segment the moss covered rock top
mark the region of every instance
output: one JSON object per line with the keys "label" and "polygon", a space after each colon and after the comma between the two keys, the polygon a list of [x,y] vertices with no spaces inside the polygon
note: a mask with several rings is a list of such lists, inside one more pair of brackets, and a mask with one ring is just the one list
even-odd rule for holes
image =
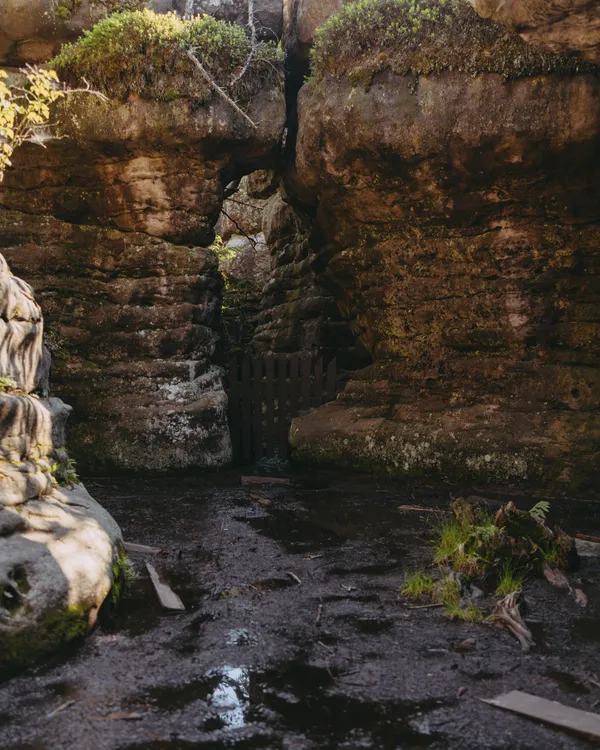
{"label": "moss covered rock top", "polygon": [[344,6],[317,30],[312,55],[313,72],[319,78],[329,74],[367,80],[379,71],[390,69],[399,74],[426,74],[449,69],[462,70],[471,75],[483,72],[496,73],[510,79],[546,73],[573,74],[584,69],[596,69],[578,60],[561,56],[534,48],[496,23],[480,18],[466,0],[359,0]]}
{"label": "moss covered rock top", "polygon": [[104,19],[75,43],[65,46],[50,64],[69,85],[80,85],[84,78],[93,87],[113,98],[124,98],[132,94],[149,99],[167,100],[184,97],[202,101],[207,98],[208,86],[187,55],[191,50],[217,83],[236,99],[246,101],[265,86],[277,85],[281,79],[282,51],[272,43],[261,43],[252,51],[251,39],[242,28],[206,15],[184,20],[173,13],[160,15],[148,10],[118,12]]}

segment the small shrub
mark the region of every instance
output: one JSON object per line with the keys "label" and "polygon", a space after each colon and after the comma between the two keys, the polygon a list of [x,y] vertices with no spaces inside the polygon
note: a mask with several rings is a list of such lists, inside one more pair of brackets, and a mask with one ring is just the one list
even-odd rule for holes
{"label": "small shrub", "polygon": [[253,48],[248,33],[237,24],[227,23],[206,15],[184,20],[174,13],[158,14],[146,9],[116,13],[102,20],[75,43],[64,46],[51,64],[68,83],[79,86],[83,77],[95,88],[110,97],[124,99],[132,93],[147,99],[164,100],[187,98],[203,103],[213,94],[187,55],[188,50],[192,51],[220,86],[227,89],[232,97],[245,102],[265,87],[282,81],[282,51],[272,42],[260,43],[255,50],[246,74],[236,81]]}
{"label": "small shrub", "polygon": [[407,598],[416,600],[431,599],[434,591],[434,582],[431,576],[419,570],[415,572],[405,575],[404,583],[400,589],[400,593]]}

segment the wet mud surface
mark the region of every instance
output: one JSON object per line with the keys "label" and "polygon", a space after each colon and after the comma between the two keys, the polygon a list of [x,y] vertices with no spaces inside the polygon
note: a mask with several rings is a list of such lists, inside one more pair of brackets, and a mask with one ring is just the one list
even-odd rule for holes
{"label": "wet mud surface", "polygon": [[[528,655],[508,633],[493,625],[452,623],[439,608],[415,609],[398,594],[404,573],[429,561],[430,514],[399,512],[399,504],[446,508],[451,492],[354,478],[296,477],[291,487],[239,487],[239,474],[197,479],[115,479],[88,481],[88,489],[116,516],[127,540],[165,549],[160,555],[131,555],[138,576],[119,613],[92,634],[83,645],[0,685],[0,747],[10,750],[186,750],[190,748],[357,749],[444,748],[512,750],[592,748],[589,741],[496,709],[479,701],[516,688],[600,714],[600,558],[588,558],[574,576],[589,597],[589,606],[582,610],[566,593],[541,580],[526,584],[526,617],[538,644]],[[553,502],[552,510],[567,530],[600,535],[600,502]],[[186,603],[185,614],[167,614],[160,609],[144,569],[147,558]],[[516,498],[519,507],[530,507],[533,499]]]}

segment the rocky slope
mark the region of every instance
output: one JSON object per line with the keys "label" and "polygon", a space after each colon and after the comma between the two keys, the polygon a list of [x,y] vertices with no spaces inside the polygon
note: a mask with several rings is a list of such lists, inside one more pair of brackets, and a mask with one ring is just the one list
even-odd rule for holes
{"label": "rocky slope", "polygon": [[597,258],[600,236],[600,209],[596,187],[600,171],[600,83],[597,70],[534,49],[491,22],[479,19],[466,3],[423,3],[420,17],[412,17],[398,4],[384,2],[342,11],[321,30],[315,44],[315,77],[301,90],[295,183],[299,201],[314,200],[320,244],[312,249],[323,256],[341,310],[353,314],[361,340],[376,362],[349,384],[341,400],[296,421],[291,434],[298,460],[406,474],[484,481],[592,482],[598,474],[599,399],[597,357],[599,335]]}
{"label": "rocky slope", "polygon": [[0,673],[18,664],[28,663],[41,653],[55,648],[61,643],[83,635],[94,623],[101,605],[111,589],[116,596],[124,570],[121,533],[116,523],[88,494],[75,478],[65,450],[65,425],[71,409],[57,398],[43,398],[47,376],[48,358],[44,352],[42,342],[43,320],[30,287],[11,274],[4,259],[0,254]]}
{"label": "rocky slope", "polygon": [[[231,459],[225,396],[219,371],[211,365],[219,321],[222,282],[214,253],[206,248],[213,240],[225,185],[234,178],[276,158],[285,117],[276,53],[256,54],[250,75],[235,90],[253,125],[211,90],[184,53],[177,57],[178,35],[190,33],[201,48],[205,34],[221,33],[218,50],[224,63],[212,69],[231,76],[230,66],[247,57],[247,36],[206,18],[190,24],[145,12],[125,24],[115,21],[104,31],[111,39],[110,55],[98,30],[80,47],[57,62],[63,78],[75,82],[83,75],[110,97],[105,101],[89,94],[72,96],[60,112],[61,140],[50,140],[44,150],[33,144],[20,150],[0,189],[0,246],[17,270],[33,284],[47,313],[56,359],[54,375],[56,390],[77,407],[72,439],[75,454],[87,471],[218,467]],[[144,53],[149,39],[166,58],[159,71]],[[120,72],[125,43],[130,72],[125,80]]]}

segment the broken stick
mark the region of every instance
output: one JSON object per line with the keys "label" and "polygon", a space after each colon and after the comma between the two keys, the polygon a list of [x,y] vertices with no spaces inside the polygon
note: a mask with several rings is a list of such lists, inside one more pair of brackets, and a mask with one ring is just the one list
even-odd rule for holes
{"label": "broken stick", "polygon": [[569,707],[557,702],[548,700],[519,691],[513,691],[493,699],[480,699],[487,704],[507,710],[575,732],[600,739],[600,716],[589,712]]}
{"label": "broken stick", "polygon": [[149,573],[150,577],[152,583],[160,603],[163,608],[174,611],[185,611],[185,607],[178,595],[174,593],[170,587],[160,581],[157,571],[150,563],[146,562],[146,567]]}

